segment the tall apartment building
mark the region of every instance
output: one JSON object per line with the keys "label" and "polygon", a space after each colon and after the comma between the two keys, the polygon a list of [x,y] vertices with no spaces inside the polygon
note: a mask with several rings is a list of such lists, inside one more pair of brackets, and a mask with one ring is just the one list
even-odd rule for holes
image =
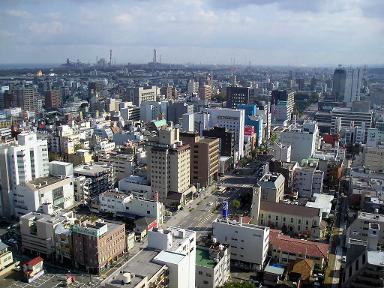
{"label": "tall apartment building", "polygon": [[335,69],[333,79],[333,89],[332,91],[337,101],[344,102],[350,107],[354,101],[360,101],[360,93],[362,82],[362,77],[363,71],[359,68],[344,68],[340,67],[340,68]]}
{"label": "tall apartment building", "polygon": [[261,200],[266,201],[279,202],[283,200],[284,196],[284,189],[285,179],[283,175],[278,173],[267,173],[263,175],[263,176],[258,182],[259,187],[260,185],[261,191]]}
{"label": "tall apartment building", "polygon": [[61,99],[61,95],[60,90],[47,90],[45,96],[45,108],[48,109],[56,109],[61,107],[61,103],[62,103]]}
{"label": "tall apartment building", "polygon": [[159,94],[158,88],[155,86],[145,86],[147,87],[143,87],[129,88],[127,92],[129,93],[127,95],[128,99],[126,100],[133,102],[133,104],[139,107],[140,107],[141,103],[144,102],[151,101],[155,101]]}
{"label": "tall apartment building", "polygon": [[179,139],[179,129],[171,126],[160,128],[157,135],[151,139],[148,144],[148,152],[149,180],[150,178],[153,193],[159,193],[160,201],[164,203],[170,194],[176,194],[182,201],[184,197],[184,193],[190,188],[190,155],[191,153],[189,145],[183,144]]}
{"label": "tall apartment building", "polygon": [[0,146],[0,178],[1,184],[0,188],[1,194],[1,212],[4,217],[15,216],[15,209],[18,205],[15,198],[17,191],[17,185],[22,184],[37,178],[43,177],[47,177],[49,173],[48,161],[48,146],[46,140],[38,140],[35,133],[24,132],[18,135],[18,142],[7,145]]}
{"label": "tall apartment building", "polygon": [[269,243],[269,233],[270,229],[267,227],[250,224],[243,224],[242,222],[230,221],[218,218],[212,223],[213,231],[213,237],[217,239],[217,241],[223,244],[228,244],[230,248],[230,258],[232,262],[240,267],[249,269],[250,270],[261,270],[264,266],[268,251]]}
{"label": "tall apartment building", "polygon": [[198,93],[199,89],[199,83],[195,81],[193,80],[195,79],[190,79],[188,82],[188,88],[187,86],[188,96],[196,95]]}
{"label": "tall apartment building", "polygon": [[101,220],[95,221],[97,222],[86,221],[73,225],[72,229],[73,249],[73,259],[75,266],[91,273],[98,273],[110,263],[115,260],[126,251],[126,242],[125,225],[119,223],[105,222]]}
{"label": "tall apartment building", "polygon": [[212,88],[211,86],[206,84],[202,84],[200,83],[198,91],[199,91],[199,98],[207,102],[211,100],[212,96]]}
{"label": "tall apartment building", "polygon": [[7,108],[20,107],[25,111],[34,111],[36,110],[37,98],[37,93],[36,89],[32,86],[28,86],[26,87],[18,87],[14,89],[8,91],[7,90],[5,95],[4,96],[4,107]]}
{"label": "tall apartment building", "polygon": [[250,98],[250,89],[246,87],[227,87],[226,90],[227,101],[226,106],[228,108],[233,108],[233,109],[237,108],[237,105],[242,104],[249,104]]}
{"label": "tall apartment building", "polygon": [[283,90],[273,90],[271,96],[271,107],[272,119],[276,122],[280,122],[289,121],[291,120],[294,106],[294,93],[293,91]]}
{"label": "tall apartment building", "polygon": [[244,132],[245,118],[245,114],[244,110],[237,110],[226,108],[209,108],[205,110],[210,114],[210,126],[211,128],[215,127],[219,127],[226,128],[230,131],[234,133],[235,145],[235,158],[236,163],[240,158],[244,157]]}
{"label": "tall apartment building", "polygon": [[195,288],[196,254],[196,232],[175,227],[171,227],[166,230],[161,230],[155,229],[148,232],[148,248],[159,250],[162,251],[154,258],[154,262],[167,265],[169,269],[169,288]]}
{"label": "tall apartment building", "polygon": [[217,180],[219,167],[219,138],[204,138],[200,137],[197,133],[181,133],[181,138],[182,142],[188,144],[191,150],[190,163],[190,167],[191,181],[195,186],[198,185],[201,187],[207,187],[213,184],[213,180]]}

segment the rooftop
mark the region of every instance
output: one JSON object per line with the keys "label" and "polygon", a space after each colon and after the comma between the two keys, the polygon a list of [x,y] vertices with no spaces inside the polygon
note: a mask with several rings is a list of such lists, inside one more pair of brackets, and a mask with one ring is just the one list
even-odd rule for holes
{"label": "rooftop", "polygon": [[315,217],[320,215],[320,209],[316,208],[301,206],[290,204],[282,203],[278,203],[266,201],[261,201],[260,204],[260,210],[277,213],[288,215],[295,215],[305,217]]}
{"label": "rooftop", "polygon": [[215,261],[210,257],[209,251],[210,250],[197,247],[196,250],[196,265],[208,268],[214,268],[216,265]]}
{"label": "rooftop", "polygon": [[29,184],[33,186],[35,188],[43,188],[61,181],[65,180],[66,178],[63,179],[58,177],[54,177],[48,176],[50,177],[46,177],[36,178],[33,180],[26,183],[27,185]]}
{"label": "rooftop", "polygon": [[292,238],[290,236],[284,235],[280,230],[270,229],[270,245],[277,249],[281,251],[298,254],[314,257],[324,258],[328,258],[329,245],[327,244],[298,239]]}
{"label": "rooftop", "polygon": [[367,251],[367,258],[368,258],[367,262],[372,265],[384,267],[384,251]]}
{"label": "rooftop", "polygon": [[106,165],[88,164],[84,165],[75,166],[74,171],[75,175],[77,173],[82,175],[91,176],[95,176],[96,174],[108,172],[111,168],[110,166]]}
{"label": "rooftop", "polygon": [[176,265],[182,261],[185,257],[185,255],[169,251],[161,251],[153,260],[156,262],[160,262],[167,263],[176,264]]}

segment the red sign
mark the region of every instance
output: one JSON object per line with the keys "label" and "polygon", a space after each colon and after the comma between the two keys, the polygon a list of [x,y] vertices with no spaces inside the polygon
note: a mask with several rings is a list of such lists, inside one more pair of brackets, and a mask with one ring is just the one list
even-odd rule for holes
{"label": "red sign", "polygon": [[244,130],[244,134],[247,136],[251,136],[255,133],[254,128],[254,126],[245,126]]}

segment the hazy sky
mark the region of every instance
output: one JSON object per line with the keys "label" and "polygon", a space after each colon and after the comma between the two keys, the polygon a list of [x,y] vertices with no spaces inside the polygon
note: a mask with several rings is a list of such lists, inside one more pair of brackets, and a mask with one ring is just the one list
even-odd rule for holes
{"label": "hazy sky", "polygon": [[66,0],[0,0],[0,64],[11,63],[63,63],[67,57],[74,60],[79,59],[85,62],[95,62],[97,56],[108,58],[109,49],[113,49],[113,56],[117,63],[142,63],[151,61],[153,47],[162,55],[162,62],[173,63],[192,63],[230,64],[233,57],[238,64],[291,65],[384,64],[384,0],[135,0]]}

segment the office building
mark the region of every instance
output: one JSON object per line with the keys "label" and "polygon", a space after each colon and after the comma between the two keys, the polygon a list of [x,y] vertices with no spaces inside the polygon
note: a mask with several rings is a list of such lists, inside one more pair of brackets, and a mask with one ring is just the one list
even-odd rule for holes
{"label": "office building", "polygon": [[333,79],[333,89],[332,91],[337,101],[344,102],[350,107],[354,101],[360,101],[360,92],[362,84],[362,70],[359,68],[344,68],[340,67],[335,69]]}
{"label": "office building", "polygon": [[296,161],[300,163],[302,160],[312,156],[315,152],[317,143],[318,143],[319,133],[318,127],[316,123],[310,127],[293,125],[286,130],[280,133],[280,142],[286,145],[291,145],[291,161]]}
{"label": "office building", "polygon": [[249,104],[250,98],[250,89],[245,87],[227,87],[226,89],[227,103],[226,101],[227,108],[231,108],[233,109],[238,108],[237,105],[242,104]]}
{"label": "office building", "polygon": [[36,134],[32,133],[24,132],[18,135],[18,142],[0,147],[0,169],[1,193],[2,215],[6,217],[15,216],[15,209],[18,205],[15,198],[17,185],[22,184],[40,177],[47,177],[49,173],[48,162],[48,146],[46,140],[38,140]]}
{"label": "office building", "polygon": [[[373,115],[372,111],[368,110],[362,111],[357,111],[357,109],[349,108],[342,108],[334,107],[331,112],[331,128],[336,130],[336,123],[340,122],[339,123],[340,128],[348,128],[357,126],[362,127],[363,123],[365,125],[365,129],[371,128],[373,119]],[[339,121],[335,120],[339,117]]]}
{"label": "office building", "polygon": [[126,243],[125,224],[106,222],[99,220],[92,222],[88,220],[72,226],[73,252],[73,260],[75,265],[78,269],[82,269],[90,273],[94,273],[98,274],[101,270],[114,261],[126,251]]}
{"label": "office building", "polygon": [[196,254],[196,232],[189,230],[173,227],[171,227],[166,230],[161,230],[155,229],[148,232],[148,248],[156,249],[161,251],[153,260],[155,261],[153,262],[167,265],[169,269],[169,288],[195,288]]}
{"label": "office building", "polygon": [[159,96],[158,89],[156,86],[146,86],[144,87],[128,88],[127,95],[128,99],[124,99],[133,102],[133,104],[137,106],[138,107],[140,107],[143,102],[154,102],[156,101],[158,96]]}
{"label": "office building", "polygon": [[182,124],[183,115],[187,113],[188,114],[193,113],[193,105],[188,104],[184,102],[171,102],[168,104],[167,113],[167,121],[171,121],[175,124]]}
{"label": "office building", "polygon": [[278,123],[282,122],[289,121],[291,120],[294,106],[294,93],[293,91],[281,90],[273,90],[271,96],[271,110],[272,118],[273,122],[278,122]]}
{"label": "office building", "polygon": [[9,108],[20,107],[25,111],[35,112],[36,110],[37,98],[37,93],[36,89],[32,86],[29,86],[25,87],[17,87],[14,89],[7,91],[4,95],[4,106],[5,108]]}
{"label": "office building", "polygon": [[132,175],[122,179],[118,182],[118,187],[119,191],[120,191],[127,194],[133,194],[134,196],[141,197],[145,199],[149,199],[151,200],[155,199],[155,195],[152,191],[152,189],[150,183],[146,177],[136,175]]}
{"label": "office building", "polygon": [[257,270],[259,271],[263,269],[267,256],[269,244],[269,233],[270,229],[267,227],[250,224],[243,224],[242,222],[230,221],[226,219],[217,219],[212,223],[213,231],[213,237],[216,238],[219,243],[229,245],[230,249],[230,258],[233,264],[253,271]]}
{"label": "office building", "polygon": [[205,138],[201,137],[196,133],[181,133],[180,136],[182,142],[189,145],[191,153],[190,158],[190,169],[191,181],[193,185],[201,187],[207,187],[213,184],[214,181],[217,180],[218,175],[219,163],[219,138]]}
{"label": "office building", "polygon": [[135,155],[133,154],[126,154],[113,151],[114,152],[108,153],[103,153],[99,155],[98,159],[98,163],[103,164],[108,164],[108,165],[113,167],[114,172],[116,179],[116,181],[119,181],[133,174],[134,167],[135,163]]}
{"label": "office building", "polygon": [[130,215],[144,217],[148,217],[155,218],[157,226],[160,226],[163,222],[163,216],[164,208],[162,203],[157,201],[152,200],[148,200],[136,197],[131,194],[129,195],[112,190],[110,191],[104,192],[99,195],[99,212],[110,213],[116,216],[125,217],[123,216]]}
{"label": "office building", "polygon": [[262,176],[262,177],[258,182],[259,187],[260,185],[261,191],[261,200],[266,201],[279,202],[283,200],[284,196],[284,189],[285,179],[283,175],[282,174],[274,173],[267,173]]}
{"label": "office building", "polygon": [[228,247],[217,242],[209,243],[209,247],[198,246],[196,249],[196,288],[211,288],[222,287],[228,280],[230,276],[230,253]]}
{"label": "office building", "polygon": [[156,101],[144,101],[140,106],[140,120],[146,123],[155,120],[167,119],[167,117],[168,101],[154,102]]}
{"label": "office building", "polygon": [[235,142],[234,137],[234,133],[223,127],[212,127],[214,128],[208,130],[204,130],[202,134],[203,134],[204,137],[219,138],[219,142],[220,156],[225,156],[232,157],[234,156]]}
{"label": "office building", "polygon": [[17,204],[15,207],[15,214],[18,217],[27,213],[36,211],[51,215],[63,209],[69,209],[73,207],[75,203],[74,198],[74,186],[72,178],[42,177],[34,179],[26,183],[19,184],[16,189],[15,199]]}
{"label": "office building", "polygon": [[245,118],[245,114],[244,110],[237,110],[226,108],[209,108],[205,110],[210,114],[210,126],[211,128],[215,127],[219,127],[226,128],[230,131],[234,133],[235,145],[235,153],[234,157],[235,163],[244,156],[244,134]]}

